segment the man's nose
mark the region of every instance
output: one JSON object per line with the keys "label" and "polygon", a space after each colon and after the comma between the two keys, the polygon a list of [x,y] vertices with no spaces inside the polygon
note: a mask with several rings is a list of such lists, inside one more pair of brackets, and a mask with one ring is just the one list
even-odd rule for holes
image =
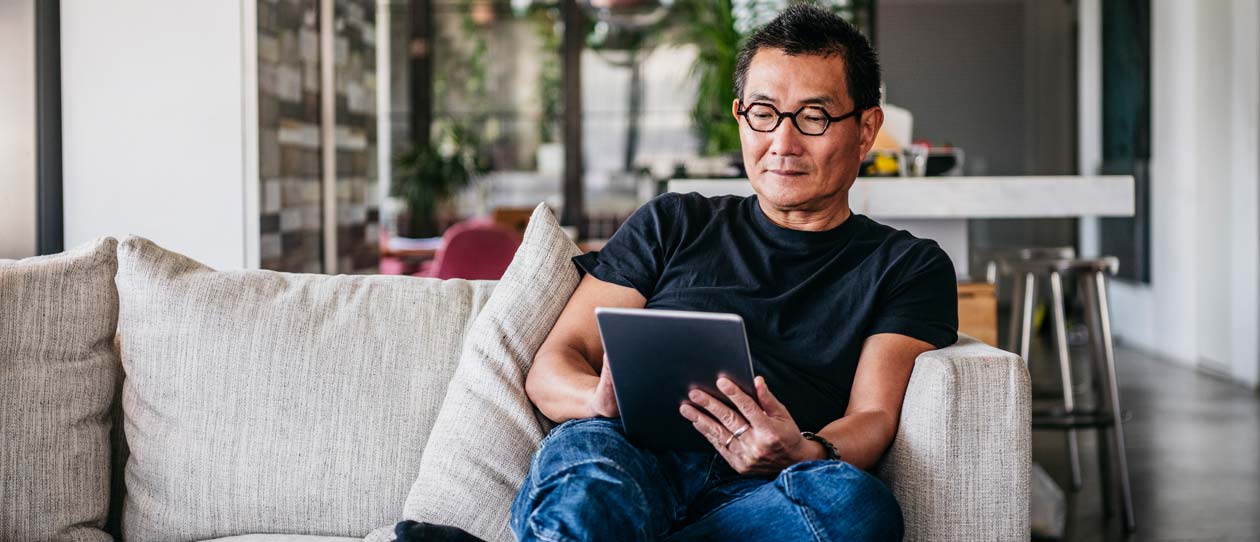
{"label": "man's nose", "polygon": [[796,128],[791,119],[785,118],[778,128],[771,133],[772,141],[769,150],[773,155],[790,156],[800,155],[803,151],[802,140],[803,135]]}

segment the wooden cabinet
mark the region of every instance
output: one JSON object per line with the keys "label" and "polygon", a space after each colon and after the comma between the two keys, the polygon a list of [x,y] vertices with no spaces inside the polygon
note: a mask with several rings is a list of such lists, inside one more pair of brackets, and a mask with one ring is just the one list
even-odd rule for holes
{"label": "wooden cabinet", "polygon": [[959,331],[972,336],[992,346],[997,346],[997,305],[995,285],[985,282],[959,282],[957,286],[958,290],[958,305]]}

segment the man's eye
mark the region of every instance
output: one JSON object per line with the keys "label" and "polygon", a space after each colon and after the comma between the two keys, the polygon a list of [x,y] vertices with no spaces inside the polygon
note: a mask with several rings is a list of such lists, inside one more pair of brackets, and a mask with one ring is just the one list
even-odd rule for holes
{"label": "man's eye", "polygon": [[775,115],[765,112],[755,112],[751,114],[755,120],[767,120],[772,119]]}
{"label": "man's eye", "polygon": [[805,121],[812,123],[821,123],[825,121],[825,119],[823,116],[816,114],[808,114],[803,116]]}

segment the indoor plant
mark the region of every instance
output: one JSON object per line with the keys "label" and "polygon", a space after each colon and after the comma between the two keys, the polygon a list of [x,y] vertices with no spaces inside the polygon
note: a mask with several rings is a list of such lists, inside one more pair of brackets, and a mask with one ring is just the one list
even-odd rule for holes
{"label": "indoor plant", "polygon": [[423,144],[418,144],[397,156],[394,165],[394,175],[389,194],[403,203],[406,209],[398,216],[398,234],[403,237],[420,238],[437,236],[440,232],[443,209],[454,195],[469,184],[472,176],[486,170],[486,159],[482,154],[475,133],[466,127],[451,124],[440,135]]}

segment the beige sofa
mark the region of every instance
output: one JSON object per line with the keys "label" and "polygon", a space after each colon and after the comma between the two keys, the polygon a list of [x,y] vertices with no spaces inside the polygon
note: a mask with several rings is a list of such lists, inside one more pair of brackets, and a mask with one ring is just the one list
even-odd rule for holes
{"label": "beige sofa", "polygon": [[[543,207],[538,208],[514,262],[501,282],[370,276],[328,276],[249,271],[218,272],[141,238],[102,239],[59,255],[0,263],[0,540],[255,541],[390,540],[393,523],[404,518],[458,525],[489,540],[511,540],[506,513],[537,443],[552,425],[531,407],[521,388],[530,361],[579,279],[569,259],[577,250]],[[922,355],[915,364],[896,440],[878,470],[904,508],[908,540],[1022,540],[1028,537],[1029,471],[1029,385],[1020,358],[963,336],[957,345]]]}

